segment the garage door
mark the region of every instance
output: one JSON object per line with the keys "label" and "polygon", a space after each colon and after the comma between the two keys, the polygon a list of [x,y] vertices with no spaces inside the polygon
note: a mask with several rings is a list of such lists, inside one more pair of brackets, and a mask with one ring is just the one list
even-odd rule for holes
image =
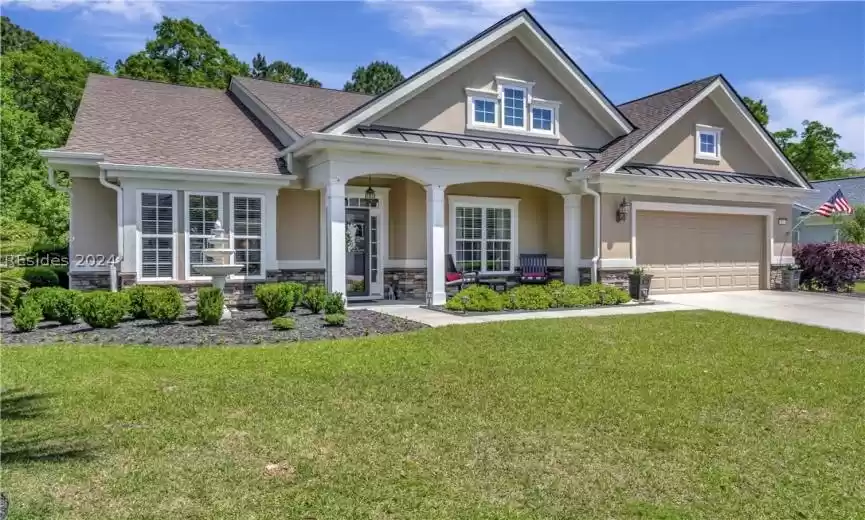
{"label": "garage door", "polygon": [[757,216],[639,211],[637,221],[637,262],[653,275],[652,292],[664,293],[759,289],[764,253],[765,217]]}

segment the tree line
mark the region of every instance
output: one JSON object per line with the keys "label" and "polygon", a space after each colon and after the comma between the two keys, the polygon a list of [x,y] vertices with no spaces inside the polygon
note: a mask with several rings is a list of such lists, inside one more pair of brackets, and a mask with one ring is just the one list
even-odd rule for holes
{"label": "tree line", "polygon": [[[38,244],[61,248],[67,239],[69,203],[67,194],[51,189],[47,183],[47,169],[37,150],[60,147],[66,142],[88,75],[92,73],[108,75],[112,73],[102,61],[88,57],[62,44],[44,40],[34,33],[18,26],[5,15],[2,19],[0,50],[0,158],[3,170],[0,179],[0,242],[3,254],[31,249]],[[202,26],[187,18],[175,19],[166,17],[154,26],[154,35],[141,50],[115,63],[113,73],[121,77],[152,80],[197,87],[226,88],[232,75],[318,87],[322,84],[301,68],[282,60],[269,61],[259,52],[248,64],[229,52]],[[832,129],[815,121],[804,121],[801,133],[790,128],[774,134],[776,140],[796,167],[812,180],[865,173],[849,167],[854,155],[838,147],[839,135]],[[385,92],[405,79],[398,66],[382,61],[375,61],[367,65],[357,67],[343,87],[345,91],[376,95]],[[768,123],[768,112],[764,103],[746,98],[749,108],[765,127]]]}

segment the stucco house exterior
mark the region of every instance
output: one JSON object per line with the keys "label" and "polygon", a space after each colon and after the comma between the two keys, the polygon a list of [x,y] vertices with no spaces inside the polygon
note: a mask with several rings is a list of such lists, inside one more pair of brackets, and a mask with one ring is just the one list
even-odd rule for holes
{"label": "stucco house exterior", "polygon": [[831,242],[839,241],[839,229],[842,222],[850,219],[853,215],[839,215],[829,218],[812,213],[840,189],[849,203],[853,207],[865,205],[865,176],[853,177],[815,181],[811,181],[814,191],[796,202],[793,207],[794,222],[797,226],[793,233],[793,244],[801,244]]}
{"label": "stucco house exterior", "polygon": [[[654,292],[734,290],[768,288],[771,266],[791,261],[780,257],[782,242],[790,233],[792,204],[812,189],[744,106],[738,94],[722,75],[705,78],[615,106],[525,9],[502,20],[378,97],[235,77],[225,91],[91,75],[66,146],[41,152],[52,170],[68,171],[71,179],[71,285],[84,288],[109,286],[108,258],[117,257],[120,283],[167,283],[189,288],[204,283],[189,266],[200,262],[203,243],[218,218],[231,233],[243,270],[231,284],[237,295],[260,281],[293,280],[322,283],[353,298],[376,299],[393,293],[441,304],[445,299],[445,256],[490,275],[514,273],[521,253],[545,253],[551,268],[568,283],[591,279],[620,284],[635,265],[655,273]],[[375,202],[366,200],[371,186]]]}

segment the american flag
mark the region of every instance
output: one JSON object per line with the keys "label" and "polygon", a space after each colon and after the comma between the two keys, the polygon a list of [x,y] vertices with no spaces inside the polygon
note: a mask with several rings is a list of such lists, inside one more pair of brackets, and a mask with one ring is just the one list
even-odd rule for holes
{"label": "american flag", "polygon": [[840,189],[830,198],[830,199],[814,211],[816,213],[825,217],[830,217],[834,214],[838,213],[849,214],[853,214],[853,209],[848,202]]}

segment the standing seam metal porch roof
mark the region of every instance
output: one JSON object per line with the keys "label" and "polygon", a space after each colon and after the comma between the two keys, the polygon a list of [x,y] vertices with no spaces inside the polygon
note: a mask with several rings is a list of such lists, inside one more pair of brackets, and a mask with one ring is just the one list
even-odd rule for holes
{"label": "standing seam metal porch roof", "polygon": [[782,178],[744,173],[731,173],[708,170],[678,167],[672,167],[642,164],[628,164],[616,172],[621,173],[649,177],[660,177],[676,179],[705,181],[735,184],[781,187],[800,187],[787,179]]}
{"label": "standing seam metal porch roof", "polygon": [[392,127],[376,126],[362,126],[354,129],[350,134],[373,139],[381,139],[390,141],[437,145],[482,150],[490,150],[557,158],[569,158],[593,161],[597,158],[598,151],[575,147],[541,144],[515,140],[487,138],[469,135],[422,131]]}

